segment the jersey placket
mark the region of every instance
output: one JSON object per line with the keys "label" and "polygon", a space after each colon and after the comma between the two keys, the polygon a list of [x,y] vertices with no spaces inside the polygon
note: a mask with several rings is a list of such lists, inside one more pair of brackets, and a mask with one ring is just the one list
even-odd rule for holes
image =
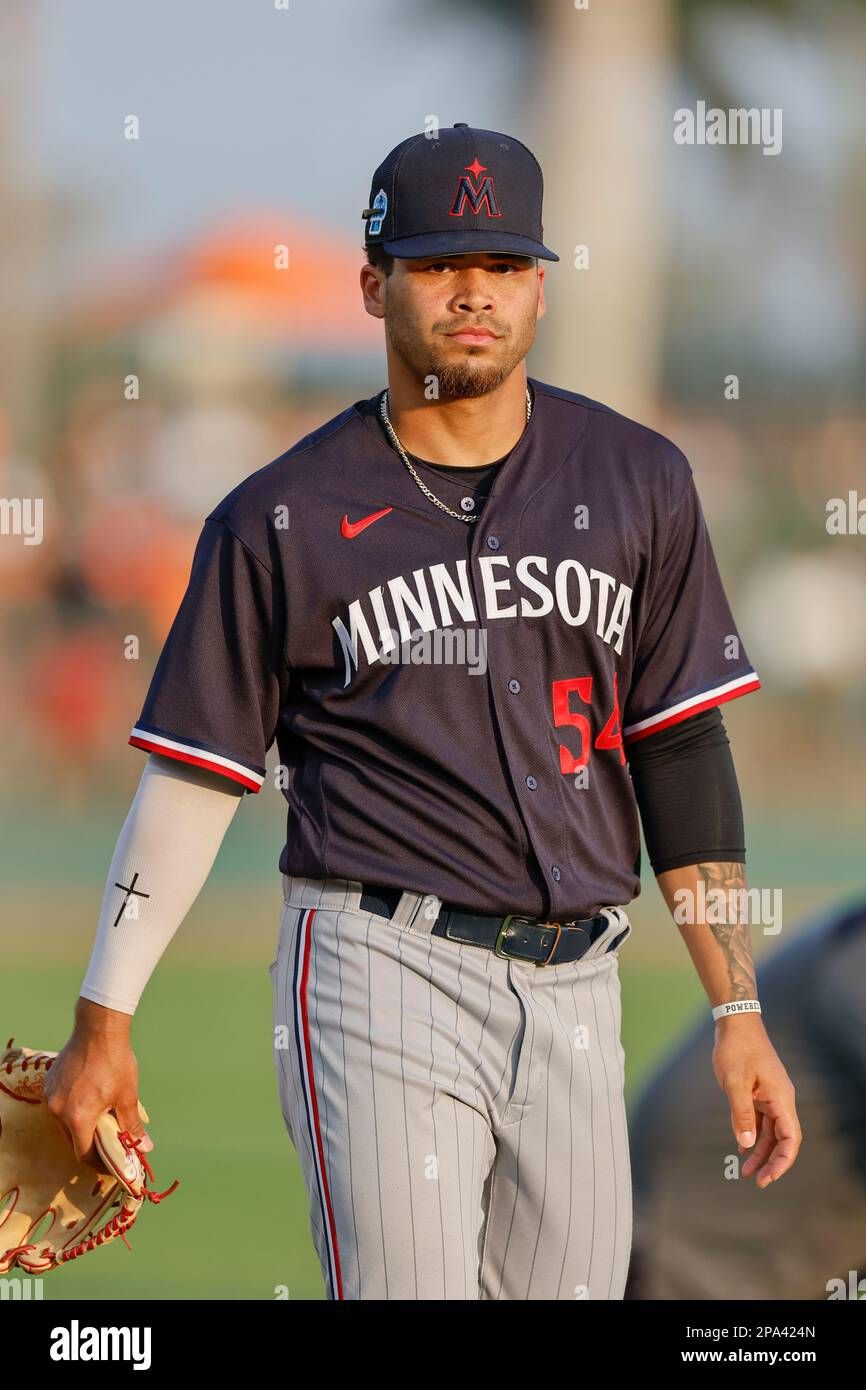
{"label": "jersey placket", "polygon": [[[552,782],[549,741],[539,727],[534,701],[538,677],[531,668],[530,649],[534,644],[519,610],[520,597],[514,589],[493,591],[502,616],[485,616],[486,673],[491,699],[491,713],[505,752],[516,805],[529,849],[538,864],[551,908],[563,877],[562,854],[554,854],[548,837],[550,825],[557,824],[559,795]],[[488,571],[488,585],[504,582],[511,572],[508,565],[509,539],[515,539],[494,496],[490,496],[474,533],[470,550],[470,572],[477,612],[487,614],[490,601],[485,596],[482,568]]]}

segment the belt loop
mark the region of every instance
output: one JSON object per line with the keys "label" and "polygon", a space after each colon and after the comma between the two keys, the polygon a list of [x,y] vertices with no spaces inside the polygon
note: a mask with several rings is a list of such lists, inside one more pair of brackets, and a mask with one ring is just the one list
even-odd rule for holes
{"label": "belt loop", "polygon": [[410,890],[404,890],[397,904],[391,919],[392,924],[397,927],[410,927],[417,913],[419,903],[423,900],[422,895]]}
{"label": "belt loop", "polygon": [[[345,879],[329,878],[323,881],[323,899],[329,899],[344,910],[355,911],[360,910],[360,902],[363,886],[360,881]],[[342,903],[338,900],[343,897]]]}
{"label": "belt loop", "polygon": [[440,914],[442,907],[441,899],[432,894],[416,894],[415,906],[407,925],[417,932],[429,935]]}
{"label": "belt loop", "polygon": [[617,950],[628,938],[631,933],[632,927],[626,912],[619,906],[600,908],[599,913],[607,918],[608,926],[596,939],[587,953],[587,957],[596,957],[606,954],[613,949]]}

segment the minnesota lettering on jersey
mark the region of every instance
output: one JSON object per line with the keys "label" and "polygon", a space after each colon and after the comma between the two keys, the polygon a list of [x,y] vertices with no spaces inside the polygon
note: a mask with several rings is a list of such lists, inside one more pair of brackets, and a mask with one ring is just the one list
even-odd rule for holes
{"label": "minnesota lettering on jersey", "polygon": [[350,684],[362,651],[369,665],[386,657],[396,647],[395,628],[404,643],[416,635],[467,623],[513,617],[544,618],[555,612],[569,626],[578,627],[593,619],[596,636],[620,653],[631,610],[632,589],[605,571],[586,567],[574,558],[562,559],[552,570],[546,555],[522,555],[513,566],[507,555],[479,556],[475,562],[480,582],[481,613],[477,604],[466,559],[414,569],[409,577],[397,575],[348,604],[347,625],[339,614],[331,620],[341,646],[345,664],[344,688]]}

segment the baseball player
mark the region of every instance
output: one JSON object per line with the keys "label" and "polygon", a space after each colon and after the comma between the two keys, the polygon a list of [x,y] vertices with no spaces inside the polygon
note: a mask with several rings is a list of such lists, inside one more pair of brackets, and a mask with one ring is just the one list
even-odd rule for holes
{"label": "baseball player", "polygon": [[[50,1103],[79,1153],[88,1153],[96,1114],[110,1105],[133,1135],[142,1135],[129,1024],[147,980],[204,882],[241,796],[261,789],[272,743],[289,815],[280,864],[284,904],[273,965],[274,1055],[282,1112],[308,1187],[311,1227],[329,1299],[622,1299],[633,1229],[617,955],[633,929],[625,908],[640,891],[639,813],[654,867],[717,1017],[712,1064],[758,1187],[780,1177],[794,1161],[800,1139],[791,1083],[762,1026],[746,925],[728,903],[744,885],[742,810],[719,705],[760,687],[727,605],[688,460],[669,440],[601,404],[527,376],[524,362],[544,310],[545,262],[559,259],[543,242],[541,167],[516,138],[463,124],[401,141],[375,172],[365,218],[364,309],[385,324],[387,387],[345,409],[239,485],[205,518],[188,585],[129,742],[150,755],[110,867],[99,926],[70,1041],[50,1074]],[[722,914],[707,911],[707,893],[724,898]]]}

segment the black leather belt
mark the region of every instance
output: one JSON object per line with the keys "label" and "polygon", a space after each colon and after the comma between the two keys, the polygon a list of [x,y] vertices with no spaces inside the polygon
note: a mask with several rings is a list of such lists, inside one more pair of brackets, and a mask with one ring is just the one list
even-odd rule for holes
{"label": "black leather belt", "polygon": [[[526,961],[541,966],[579,960],[609,925],[609,919],[602,915],[567,923],[543,922],[514,914],[499,916],[473,913],[442,904],[431,933],[455,941],[491,949],[501,957]],[[389,918],[393,917],[403,892],[385,885],[367,884],[362,887],[360,909]],[[605,953],[614,949],[628,932],[627,927],[610,942]]]}

